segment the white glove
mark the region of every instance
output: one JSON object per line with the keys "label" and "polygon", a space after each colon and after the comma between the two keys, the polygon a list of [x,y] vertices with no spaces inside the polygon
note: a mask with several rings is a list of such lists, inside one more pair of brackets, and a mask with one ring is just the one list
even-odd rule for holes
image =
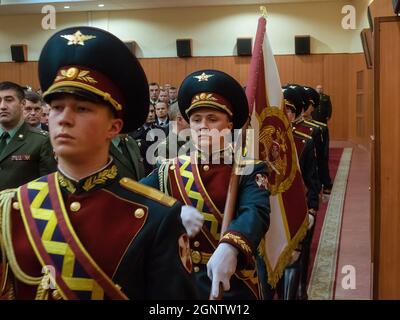
{"label": "white glove", "polygon": [[183,225],[184,226],[189,237],[192,238],[198,234],[202,227],[204,222],[204,218],[202,214],[195,208],[191,206],[183,205],[181,211],[181,218]]}
{"label": "white glove", "polygon": [[308,229],[309,231],[312,227],[314,223],[315,219],[315,218],[312,214],[308,214]]}
{"label": "white glove", "polygon": [[230,288],[230,280],[231,276],[235,273],[237,265],[237,260],[238,250],[233,246],[227,243],[220,243],[217,248],[212,255],[210,259],[207,264],[207,274],[212,282],[211,291],[211,295],[213,299],[217,299],[219,295],[220,283],[222,283],[223,291],[228,291]]}

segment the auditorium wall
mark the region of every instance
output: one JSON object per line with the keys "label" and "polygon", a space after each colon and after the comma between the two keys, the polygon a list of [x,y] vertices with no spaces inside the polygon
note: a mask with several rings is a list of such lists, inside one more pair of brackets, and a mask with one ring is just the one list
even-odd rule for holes
{"label": "auditorium wall", "polygon": [[[242,6],[215,6],[184,8],[171,8],[115,11],[73,12],[58,11],[56,15],[56,30],[43,30],[41,26],[43,14],[16,15],[0,15],[0,61],[11,61],[10,44],[28,44],[28,61],[37,61],[41,48],[48,37],[56,31],[68,26],[79,25],[89,25],[102,28],[114,33],[123,40],[133,40],[137,42],[136,52],[137,56],[147,58],[176,57],[176,38],[191,38],[193,42],[193,56],[229,56],[236,55],[236,38],[241,37],[254,37],[257,26],[257,20],[260,14],[258,5],[246,5]],[[368,0],[359,0],[353,1],[339,0],[326,2],[268,4],[268,22],[267,27],[273,49],[275,54],[294,54],[294,35],[311,35],[311,53],[349,53],[362,51],[359,39],[359,32],[366,22],[365,7]],[[342,21],[346,14],[341,11],[345,5],[352,5],[356,10],[356,29],[343,29]]]}
{"label": "auditorium wall", "polygon": [[[372,127],[372,76],[371,71],[366,69],[363,54],[321,54],[307,56],[285,55],[277,55],[276,59],[282,84],[292,82],[315,87],[318,84],[322,84],[331,98],[333,106],[333,115],[330,124],[331,139],[338,140],[350,140],[362,145],[369,149],[369,143]],[[140,61],[145,71],[149,81],[154,81],[163,84],[168,83],[178,86],[186,75],[192,71],[207,68],[212,68],[222,70],[230,74],[238,80],[242,85],[246,84],[250,59],[249,57],[239,57],[230,56],[226,57],[162,58],[141,58]],[[17,82],[24,85],[29,85],[35,88],[39,88],[39,83],[37,77],[37,62],[29,62],[25,63],[0,63],[0,79],[5,79]]]}

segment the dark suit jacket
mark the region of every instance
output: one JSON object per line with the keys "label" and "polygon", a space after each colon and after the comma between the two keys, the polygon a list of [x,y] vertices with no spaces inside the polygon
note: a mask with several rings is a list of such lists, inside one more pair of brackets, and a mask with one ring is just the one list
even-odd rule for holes
{"label": "dark suit jacket", "polygon": [[137,181],[144,177],[144,169],[143,158],[141,155],[140,150],[136,141],[131,137],[127,135],[125,138],[123,138],[129,155],[129,159],[123,154],[115,147],[113,143],[110,144],[110,153],[114,159],[114,161],[117,166],[119,172],[122,177],[128,177]]}
{"label": "dark suit jacket", "polygon": [[47,132],[34,128],[24,123],[16,133],[3,151],[0,157],[0,191],[5,189],[17,187],[46,174],[56,171],[57,165],[53,154],[53,150]]}

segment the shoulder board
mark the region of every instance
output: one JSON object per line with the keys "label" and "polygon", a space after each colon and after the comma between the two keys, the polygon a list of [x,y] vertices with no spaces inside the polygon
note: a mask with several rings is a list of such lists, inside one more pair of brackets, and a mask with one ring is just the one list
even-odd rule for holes
{"label": "shoulder board", "polygon": [[315,123],[312,122],[307,120],[304,120],[304,124],[305,123],[314,127],[316,127],[320,128],[320,126]]}
{"label": "shoulder board", "polygon": [[48,136],[49,133],[46,131],[41,129],[35,128],[29,126],[28,130],[31,132],[39,134],[44,136]]}
{"label": "shoulder board", "polygon": [[326,125],[325,123],[314,120],[310,120],[313,122],[318,125],[325,127],[327,127],[327,123]]}
{"label": "shoulder board", "polygon": [[303,138],[310,140],[312,139],[312,137],[308,135],[303,133],[296,130],[292,131],[297,135]]}
{"label": "shoulder board", "polygon": [[122,178],[120,181],[121,186],[129,190],[141,195],[145,197],[153,200],[163,205],[165,205],[171,207],[177,202],[177,200],[173,198],[166,195],[160,191],[151,187],[145,185],[137,182],[129,178]]}

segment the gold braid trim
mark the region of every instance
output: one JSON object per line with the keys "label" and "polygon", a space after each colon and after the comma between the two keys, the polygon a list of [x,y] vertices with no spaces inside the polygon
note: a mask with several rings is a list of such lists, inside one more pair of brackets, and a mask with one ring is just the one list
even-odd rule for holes
{"label": "gold braid trim", "polygon": [[65,187],[71,194],[75,193],[76,189],[75,187],[69,179],[65,178],[62,174],[59,174],[57,175],[58,181],[62,187]]}
{"label": "gold braid trim", "polygon": [[243,240],[243,238],[239,235],[237,235],[229,232],[225,234],[224,234],[222,238],[221,237],[220,242],[225,242],[233,244],[236,244],[246,255],[248,254],[252,254],[252,251],[250,247],[247,242],[248,241]]}
{"label": "gold braid trim", "polygon": [[15,277],[22,282],[28,285],[37,286],[41,284],[42,277],[33,277],[28,275],[24,272],[22,270],[18,264],[16,258],[12,243],[11,226],[11,217],[10,217],[12,209],[11,208],[12,199],[14,198],[16,190],[14,189],[4,190],[4,191],[0,193],[0,208],[1,226],[0,233],[1,247],[4,248],[6,258],[11,269]]}
{"label": "gold braid trim", "polygon": [[110,168],[104,170],[93,176],[92,176],[86,180],[82,188],[86,191],[88,191],[98,184],[102,184],[106,182],[108,179],[112,179],[116,177],[117,175],[117,169],[116,165],[114,165]]}
{"label": "gold braid trim", "polygon": [[287,247],[283,251],[279,257],[278,262],[275,269],[272,271],[270,264],[266,261],[265,256],[265,237],[261,241],[258,250],[260,254],[263,258],[265,263],[268,275],[268,282],[274,289],[282,276],[283,272],[286,267],[290,262],[292,258],[292,253],[298,246],[305,236],[308,230],[308,215],[306,215],[302,225],[296,234],[291,240]]}

